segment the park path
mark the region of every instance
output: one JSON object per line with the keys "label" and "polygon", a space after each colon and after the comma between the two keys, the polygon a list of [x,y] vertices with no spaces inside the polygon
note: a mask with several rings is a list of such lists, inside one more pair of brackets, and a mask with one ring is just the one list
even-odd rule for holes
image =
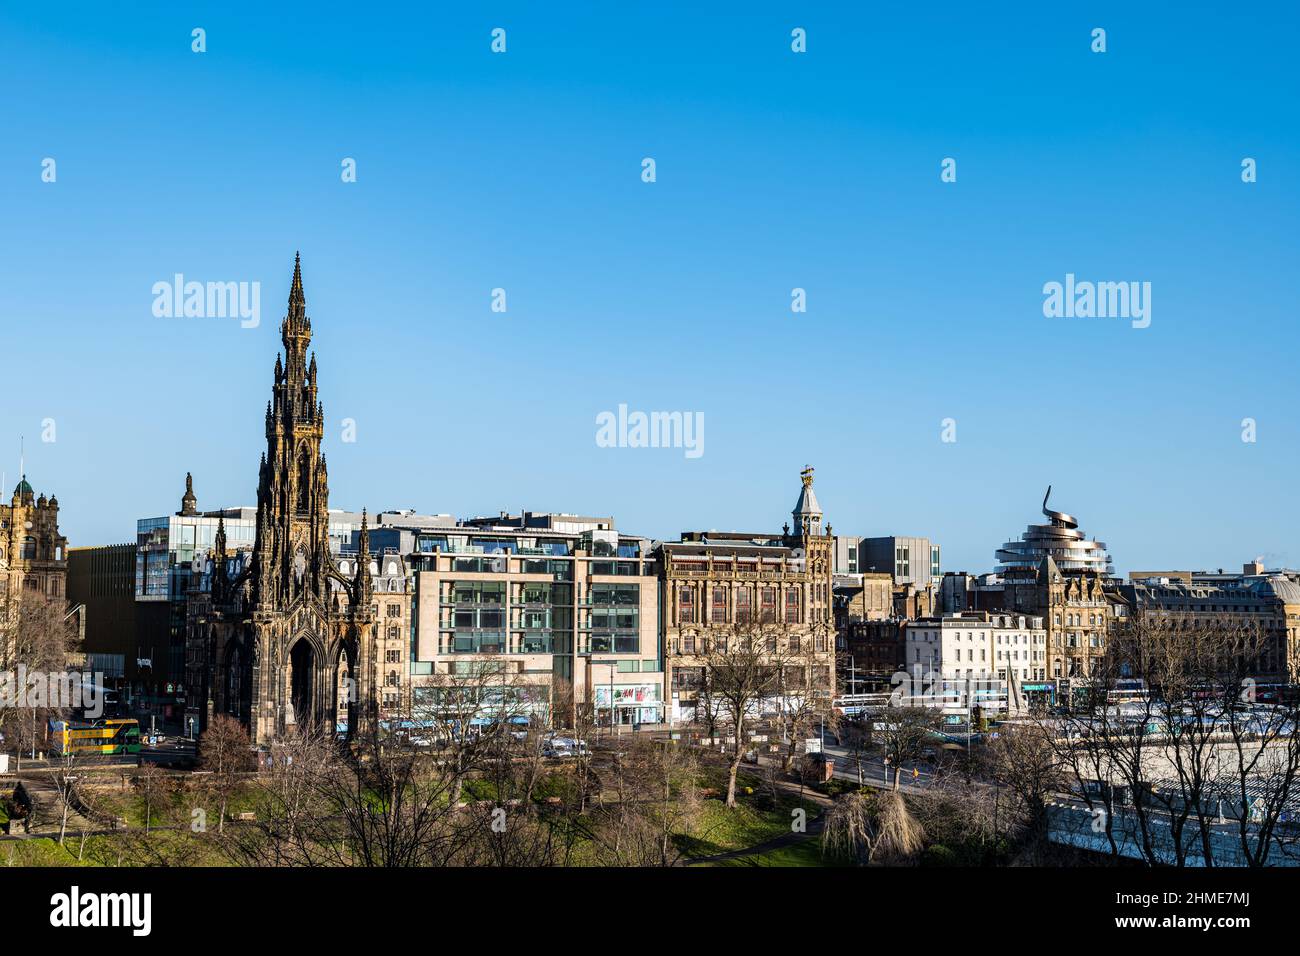
{"label": "park path", "polygon": [[801,798],[819,808],[817,815],[810,821],[805,831],[784,833],[754,845],[723,853],[689,859],[684,865],[690,866],[724,861],[759,855],[819,836],[824,828],[826,810],[833,804],[832,799],[811,789],[786,781],[776,781],[777,788],[788,796]]}
{"label": "park path", "polygon": [[[58,789],[48,773],[25,771],[18,775],[33,804],[30,828],[30,834],[34,836],[58,835],[62,818],[62,799]],[[67,821],[67,832],[98,830],[102,826],[85,817],[74,808],[69,810]],[[15,837],[20,826],[15,825]]]}

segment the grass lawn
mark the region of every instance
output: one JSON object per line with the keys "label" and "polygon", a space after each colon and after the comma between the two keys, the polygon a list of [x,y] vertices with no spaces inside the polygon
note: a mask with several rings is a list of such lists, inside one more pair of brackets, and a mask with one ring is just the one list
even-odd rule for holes
{"label": "grass lawn", "polygon": [[761,853],[705,864],[709,866],[730,867],[818,867],[830,865],[822,856],[820,838],[813,836],[796,843],[781,847]]}

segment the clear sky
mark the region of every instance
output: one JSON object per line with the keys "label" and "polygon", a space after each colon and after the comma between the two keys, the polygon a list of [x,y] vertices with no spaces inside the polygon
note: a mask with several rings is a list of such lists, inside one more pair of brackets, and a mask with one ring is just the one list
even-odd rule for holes
{"label": "clear sky", "polygon": [[[1151,3],[705,4],[644,4],[45,4],[0,12],[0,316],[7,355],[0,422],[9,492],[17,480],[19,434],[27,435],[27,472],[38,491],[57,493],[72,546],[133,540],[136,519],[176,511],[189,469],[202,509],[253,503],[266,405],[295,249],[300,249],[326,416],[332,506],[477,514],[524,508],[614,515],[620,529],[664,538],[687,528],[774,530],[789,516],[805,463],[837,533],[928,535],[943,545],[945,570],[989,570],[995,547],[1037,518],[1043,491],[1109,546],[1119,569],[1298,564],[1296,322],[1299,19],[1294,4]],[[619,408],[703,413],[705,454],[689,460],[681,449],[597,448],[595,416]],[[261,282],[262,321],[154,317],[152,286],[179,273],[193,280]],[[1079,279],[1151,282],[1151,327],[1113,318],[1044,318],[1043,283]],[[807,289],[807,313],[791,312],[792,288]],[[1242,158],[1257,160],[1258,182],[1241,182]],[[957,160],[957,182],[939,181],[944,157]],[[807,53],[791,52],[793,28],[807,29]],[[506,289],[508,312],[491,311],[491,289]],[[506,54],[490,52],[495,27],[506,29]],[[357,182],[341,182],[341,161],[356,159]],[[206,53],[191,52],[193,28],[206,29]],[[1106,29],[1106,53],[1091,52],[1093,28]],[[657,182],[642,182],[642,158],[656,160]],[[356,442],[342,442],[342,418],[356,420]],[[44,158],[56,159],[56,182],[41,182]],[[956,442],[941,441],[943,419],[956,420]],[[1256,419],[1257,442],[1241,441],[1246,417]]]}

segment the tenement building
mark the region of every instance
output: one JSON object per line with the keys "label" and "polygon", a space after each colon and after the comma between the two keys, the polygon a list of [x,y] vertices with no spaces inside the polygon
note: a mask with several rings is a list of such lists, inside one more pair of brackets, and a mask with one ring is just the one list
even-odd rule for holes
{"label": "tenement building", "polygon": [[1124,585],[1120,589],[1128,605],[1129,613],[1142,620],[1198,630],[1213,628],[1238,631],[1247,642],[1259,650],[1250,664],[1258,681],[1289,685],[1300,679],[1300,586],[1293,575],[1282,572],[1265,572],[1261,565],[1252,562],[1238,575],[1207,575],[1208,580],[1150,577]]}
{"label": "tenement building", "polygon": [[[1003,699],[1013,707],[1035,700],[1046,700],[1041,684],[1047,665],[1047,636],[1043,618],[1021,614],[973,611],[907,622],[905,655],[907,672],[920,678],[921,684],[944,688],[943,697],[974,694],[976,701],[983,691],[988,692],[985,704],[1001,706]],[[987,685],[979,690],[974,689],[976,683]]]}
{"label": "tenement building", "polygon": [[664,543],[659,548],[670,695],[670,719],[676,722],[703,719],[698,707],[706,698],[709,655],[727,653],[731,641],[753,637],[784,669],[781,694],[798,697],[808,692],[830,699],[835,691],[835,644],[832,585],[833,539],[829,525],[822,531],[822,513],[813,490],[813,469],[801,472],[802,490],[792,514],[793,528],[787,524],[781,534],[697,532],[683,534],[679,542]]}
{"label": "tenement building", "polygon": [[316,358],[308,354],[313,330],[307,314],[300,265],[296,258],[286,317],[280,325],[284,354],[276,358],[271,399],[264,414],[267,449],[260,464],[254,537],[250,561],[232,560],[223,517],[218,518],[213,540],[210,591],[195,591],[187,604],[187,708],[197,715],[201,728],[217,713],[230,713],[246,724],[255,743],[264,744],[297,727],[331,726],[344,710],[348,733],[364,731],[378,720],[385,673],[377,634],[382,622],[375,595],[376,561],[371,553],[365,512],[347,573],[331,551],[327,467],[321,448],[325,418],[318,395]]}

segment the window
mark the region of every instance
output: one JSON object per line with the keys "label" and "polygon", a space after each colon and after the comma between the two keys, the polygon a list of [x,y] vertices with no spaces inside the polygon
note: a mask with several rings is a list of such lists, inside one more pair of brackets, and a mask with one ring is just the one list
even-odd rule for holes
{"label": "window", "polygon": [[752,595],[751,590],[747,587],[741,587],[736,590],[736,619],[738,623],[746,623],[750,621],[752,617],[751,602]]}
{"label": "window", "polygon": [[640,587],[636,584],[598,584],[591,585],[589,596],[591,605],[638,607],[640,599]]}
{"label": "window", "polygon": [[401,604],[391,603],[387,605],[387,617],[392,618],[401,616]]}
{"label": "window", "polygon": [[640,653],[639,638],[638,634],[616,634],[593,634],[590,639],[589,650],[594,653]]}
{"label": "window", "polygon": [[[505,601],[505,589],[506,585],[502,582],[470,582],[462,581],[451,584],[454,603],[461,605],[502,605]],[[400,605],[391,605],[399,608],[400,613]]]}
{"label": "window", "polygon": [[638,628],[639,608],[593,608],[590,614],[590,625],[592,630],[629,630]]}
{"label": "window", "polygon": [[714,622],[726,622],[727,618],[727,592],[725,587],[714,587],[712,593],[712,604],[710,620]]}
{"label": "window", "polygon": [[704,686],[704,667],[675,667],[672,672],[672,685],[675,690],[688,691],[696,690]]}
{"label": "window", "polygon": [[694,621],[694,588],[691,586],[684,586],[679,588],[679,620],[686,621]]}
{"label": "window", "polygon": [[799,619],[799,591],[797,587],[789,587],[786,592],[785,623],[798,623]]}
{"label": "window", "polygon": [[299,459],[298,480],[298,495],[297,512],[307,514],[310,510],[310,463],[306,448],[303,448]]}

